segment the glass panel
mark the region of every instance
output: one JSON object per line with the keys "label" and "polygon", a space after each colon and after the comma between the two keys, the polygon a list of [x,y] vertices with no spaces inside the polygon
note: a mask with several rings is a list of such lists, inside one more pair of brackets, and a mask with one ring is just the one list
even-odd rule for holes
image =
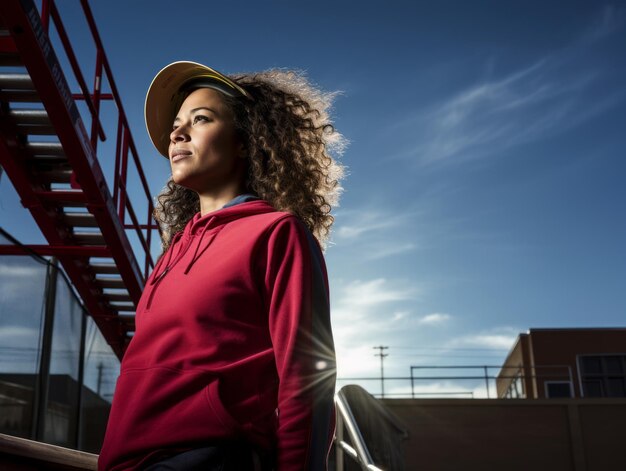
{"label": "glass panel", "polygon": [[101,447],[116,382],[119,372],[120,364],[116,356],[98,329],[93,319],[88,318],[86,332],[85,362],[84,385],[82,389],[82,398],[81,421],[79,449],[99,454]]}
{"label": "glass panel", "polygon": [[604,357],[605,361],[605,369],[606,373],[611,374],[619,374],[623,373],[623,364],[622,366],[623,361],[622,357],[618,356],[608,356]]}
{"label": "glass panel", "polygon": [[[0,433],[30,438],[32,434],[34,392],[36,387],[40,352],[40,330],[43,320],[44,295],[47,266],[29,257],[15,256],[0,256],[0,407],[2,411],[0,415]],[[10,243],[0,236],[0,243]]]}
{"label": "glass panel", "polygon": [[625,381],[623,377],[617,378],[607,378],[608,390],[608,397],[626,397]]}
{"label": "glass panel", "polygon": [[50,373],[48,389],[48,402],[46,408],[46,418],[44,436],[44,442],[70,447],[75,447],[76,439],[78,392],[80,343],[81,325],[83,314],[82,308],[76,299],[70,287],[63,276],[59,273],[57,283],[51,354]]}
{"label": "glass panel", "polygon": [[515,380],[517,390],[519,391],[519,397],[525,397],[525,391],[523,378],[520,374]]}
{"label": "glass panel", "polygon": [[548,398],[568,398],[572,397],[571,391],[569,383],[548,383],[547,386]]}
{"label": "glass panel", "polygon": [[602,382],[594,380],[595,381],[584,381],[583,383],[584,397],[603,397],[603,391]]}
{"label": "glass panel", "polygon": [[602,374],[602,357],[582,357],[582,369],[584,374]]}

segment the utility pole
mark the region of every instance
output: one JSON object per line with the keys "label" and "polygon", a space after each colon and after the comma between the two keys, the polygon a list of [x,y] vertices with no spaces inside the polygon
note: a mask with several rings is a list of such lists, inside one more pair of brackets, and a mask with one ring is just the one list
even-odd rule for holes
{"label": "utility pole", "polygon": [[381,379],[381,397],[384,398],[384,371],[383,360],[388,354],[382,352],[390,347],[386,346],[384,346],[380,345],[382,346],[373,347],[373,349],[378,349],[379,351],[380,352],[374,355],[380,357]]}

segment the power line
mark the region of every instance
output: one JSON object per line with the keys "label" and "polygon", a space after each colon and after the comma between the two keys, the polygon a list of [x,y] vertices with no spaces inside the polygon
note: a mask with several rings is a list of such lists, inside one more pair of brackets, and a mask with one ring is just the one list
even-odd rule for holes
{"label": "power line", "polygon": [[428,350],[459,351],[484,351],[501,352],[505,352],[509,350],[509,348],[497,347],[432,347],[424,346],[420,347],[406,346],[391,346],[395,349],[410,350]]}

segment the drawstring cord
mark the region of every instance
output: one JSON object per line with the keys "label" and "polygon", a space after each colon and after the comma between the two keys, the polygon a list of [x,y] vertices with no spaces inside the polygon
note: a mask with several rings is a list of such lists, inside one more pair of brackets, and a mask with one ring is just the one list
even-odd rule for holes
{"label": "drawstring cord", "polygon": [[209,247],[217,235],[223,228],[225,226],[222,226],[215,231],[208,240],[208,241],[204,248],[200,250],[204,236],[208,229],[211,225],[214,219],[215,218],[211,218],[208,222],[203,228],[202,232],[200,233],[199,240],[192,258],[185,270],[183,274],[187,275],[195,263]]}
{"label": "drawstring cord", "polygon": [[[156,281],[162,276],[162,272],[159,273],[160,268],[163,266],[167,267],[168,266],[173,254],[173,248],[178,239],[182,236],[181,232],[177,232],[174,237],[167,252],[167,256],[162,256],[161,258],[155,267],[154,271],[154,275],[150,281],[150,285],[154,285]],[[168,269],[166,268],[164,271]]]}
{"label": "drawstring cord", "polygon": [[[219,228],[212,234],[204,248],[200,250],[206,232],[210,229],[212,224],[216,218],[212,216],[202,228],[198,237],[198,242],[194,251],[193,257],[185,269],[184,274],[187,275],[195,263],[209,247],[218,233],[222,230],[223,226]],[[161,259],[155,268],[155,274],[161,266],[166,266],[160,273],[152,278],[150,282],[151,286],[155,284],[167,274],[172,267],[182,259],[192,245],[191,240],[184,248],[183,247],[172,262],[174,250],[168,250],[167,259],[165,262],[165,256]],[[173,249],[175,245],[182,236],[182,232],[178,232],[174,237],[170,246]]]}
{"label": "drawstring cord", "polygon": [[[187,244],[187,246],[181,249],[175,261],[170,264],[171,260],[172,261],[174,250],[175,245],[182,236],[183,234],[182,232],[178,232],[174,237],[170,245],[167,256],[167,260],[168,261],[164,262],[165,257],[159,262],[158,267],[165,266],[165,268],[157,275],[153,277],[150,283],[152,285],[156,284],[169,270],[186,252],[192,243]],[[155,274],[157,269],[155,266]]]}

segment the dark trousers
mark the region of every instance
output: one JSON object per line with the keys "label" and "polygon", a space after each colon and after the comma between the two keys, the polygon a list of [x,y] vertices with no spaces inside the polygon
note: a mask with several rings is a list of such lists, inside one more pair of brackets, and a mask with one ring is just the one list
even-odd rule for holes
{"label": "dark trousers", "polygon": [[195,449],[175,455],[171,457],[148,466],[144,471],[271,471],[272,467],[268,460],[263,458],[251,448],[245,444],[237,443],[229,444],[231,443]]}

